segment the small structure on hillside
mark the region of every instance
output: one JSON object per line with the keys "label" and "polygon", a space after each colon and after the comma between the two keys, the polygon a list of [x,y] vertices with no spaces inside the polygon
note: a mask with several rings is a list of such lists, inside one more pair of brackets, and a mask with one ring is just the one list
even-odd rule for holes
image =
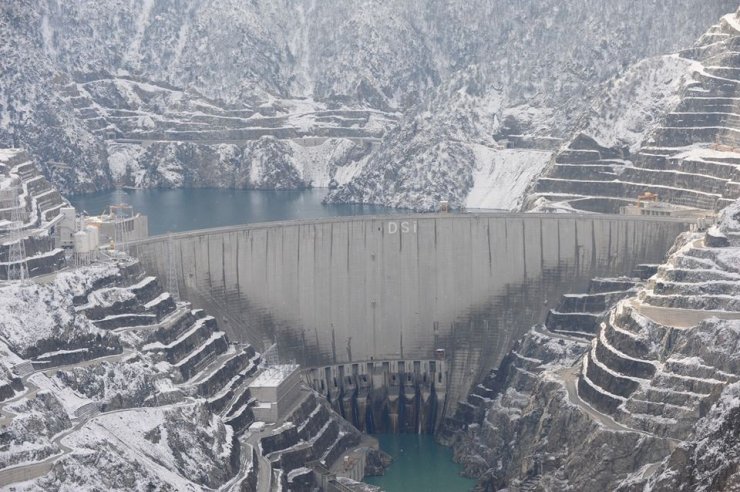
{"label": "small structure on hillside", "polygon": [[270,423],[274,423],[287,414],[299,399],[302,393],[299,389],[301,382],[299,367],[297,364],[284,364],[267,367],[249,386],[251,394],[258,402],[253,408],[255,420]]}
{"label": "small structure on hillside", "polygon": [[100,244],[98,227],[88,225],[73,234],[73,244],[74,260],[76,265],[85,265],[89,264],[97,259]]}
{"label": "small structure on hillside", "polygon": [[78,231],[76,212],[75,208],[70,206],[65,206],[60,209],[61,219],[55,228],[56,247],[70,248],[74,247],[73,238],[74,233]]}
{"label": "small structure on hillside", "polygon": [[636,203],[620,207],[620,214],[624,215],[639,216],[671,217],[676,218],[699,219],[707,219],[714,220],[716,214],[710,211],[694,207],[685,206],[677,204],[659,201],[659,196],[651,192],[646,192],[639,196]]}
{"label": "small structure on hillside", "polygon": [[56,226],[56,237],[57,247],[70,248],[74,250],[75,254],[83,254],[81,258],[96,251],[102,246],[112,244],[114,248],[119,249],[131,241],[148,238],[148,217],[134,211],[131,205],[111,205],[102,215],[94,216],[77,215],[74,207],[62,207],[60,213],[61,219]]}
{"label": "small structure on hillside", "polygon": [[148,220],[147,216],[139,213],[135,213],[133,207],[129,205],[122,204],[118,205],[111,205],[106,212],[98,216],[94,216],[86,217],[84,221],[86,226],[93,226],[98,228],[99,234],[99,239],[101,244],[112,243],[116,249],[132,241],[144,239],[148,237]]}

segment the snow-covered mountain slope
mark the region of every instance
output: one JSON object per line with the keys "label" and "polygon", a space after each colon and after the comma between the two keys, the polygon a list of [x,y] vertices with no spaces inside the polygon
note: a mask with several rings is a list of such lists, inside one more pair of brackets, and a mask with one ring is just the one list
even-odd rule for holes
{"label": "snow-covered mountain slope", "polygon": [[[5,42],[1,44],[0,143],[22,145],[40,159],[45,172],[64,191],[85,191],[108,187],[115,183],[142,186],[182,186],[193,185],[291,187],[346,180],[357,174],[356,193],[341,195],[347,200],[368,199],[409,206],[432,201],[437,192],[463,203],[473,170],[486,167],[465,150],[453,150],[454,160],[446,161],[447,145],[429,148],[423,161],[401,154],[408,151],[396,136],[382,146],[350,152],[364,157],[334,164],[333,156],[352,141],[353,132],[328,134],[326,127],[354,128],[379,136],[394,126],[395,117],[381,116],[376,127],[372,121],[353,121],[354,116],[321,115],[325,110],[401,112],[409,122],[430,108],[434,100],[447,93],[461,73],[478,66],[483,86],[478,105],[487,106],[491,97],[500,102],[499,121],[512,114],[511,127],[528,134],[564,136],[589,99],[589,88],[612,77],[644,57],[673,51],[686,45],[722,13],[735,7],[729,0],[694,1],[677,0],[667,9],[661,2],[629,0],[589,2],[556,0],[515,2],[408,0],[393,2],[358,0],[336,3],[302,0],[212,1],[86,0],[75,2],[12,0],[0,4],[0,29]],[[243,179],[244,169],[253,165],[250,139],[239,133],[229,153],[239,157],[222,160],[203,136],[183,132],[140,161],[134,157],[149,149],[111,152],[110,143],[123,137],[116,132],[127,109],[130,129],[194,123],[172,96],[160,99],[155,106],[128,108],[125,100],[100,101],[100,92],[87,94],[80,85],[94,79],[115,80],[97,85],[124,85],[123,80],[138,80],[136,91],[147,92],[147,83],[193,100],[207,99],[221,111],[257,111],[262,107],[288,120],[288,127],[310,113],[300,130],[311,138],[338,138],[342,141],[308,148],[291,135],[271,135],[288,143],[279,149],[272,145],[278,166],[256,180]],[[407,168],[398,174],[427,174],[434,184],[428,192],[411,190],[417,181],[409,179],[395,194],[377,192],[389,183],[371,183],[358,172],[371,158],[364,155],[380,153]],[[221,133],[225,121],[199,120],[201,130]],[[445,124],[462,131],[472,125],[461,116]],[[437,134],[426,124],[418,140],[434,140]],[[178,153],[195,155],[191,163],[171,148],[190,144]],[[433,169],[440,162],[451,162],[450,172]],[[203,170],[212,167],[226,169],[217,176]],[[454,99],[447,104],[433,103],[441,111],[454,105]],[[308,162],[333,161],[307,170]],[[336,176],[326,173],[338,166],[346,168]],[[448,175],[466,175],[466,179],[450,179]],[[428,193],[424,198],[412,199],[417,193]]]}
{"label": "snow-covered mountain slope", "polygon": [[[646,56],[663,53],[692,45],[694,38],[657,39],[657,33],[673,29],[684,24],[674,17],[671,26],[663,16],[665,11],[656,4],[633,4],[614,2],[602,9],[594,3],[583,9],[568,2],[552,5],[539,3],[536,8],[520,2],[502,7],[490,20],[500,31],[475,38],[481,46],[468,46],[458,56],[474,59],[478,90],[470,94],[472,99],[462,103],[455,91],[462,73],[471,71],[470,67],[458,71],[441,84],[427,100],[407,112],[401,123],[384,139],[380,149],[371,156],[365,169],[348,185],[329,196],[329,201],[370,202],[427,210],[435,208],[439,200],[449,200],[452,206],[513,208],[521,202],[526,180],[540,173],[549,159],[549,155],[533,153],[492,156],[495,150],[482,153],[474,150],[483,131],[487,132],[489,147],[554,149],[560,138],[566,137],[583,124],[581,115],[589,110],[598,112],[600,118],[592,118],[594,127],[603,127],[605,132],[625,133],[624,139],[639,142],[651,126],[646,122],[651,111],[664,109],[675,101],[681,63],[672,58],[645,61],[625,72],[625,68]],[[601,15],[631,19],[631,23],[612,30],[590,30],[608,23]],[[620,121],[615,120],[616,108],[624,109],[620,104],[635,104],[632,112],[619,111]],[[642,22],[658,23],[643,31],[638,25]],[[486,120],[481,120],[479,112],[491,108]],[[425,114],[427,124],[419,125],[418,118]],[[635,36],[628,41],[622,37],[628,31]],[[483,198],[502,194],[507,196],[491,200]],[[491,162],[498,162],[496,171],[491,169]],[[496,24],[506,19],[506,26]],[[694,8],[686,4],[677,8]],[[639,10],[638,18],[631,17]]]}
{"label": "snow-covered mountain slope", "polygon": [[348,109],[336,105],[331,110],[327,105],[304,99],[273,99],[257,106],[228,105],[164,84],[150,83],[137,78],[93,75],[59,88],[63,97],[75,106],[75,111],[96,134],[106,139],[111,176],[116,183],[135,187],[220,186],[247,188],[299,188],[305,186],[327,186],[331,180],[346,182],[345,172],[335,176],[336,168],[348,164],[345,148],[365,149],[373,145],[396,120],[395,114],[365,109]]}
{"label": "snow-covered mountain slope", "polygon": [[549,161],[551,157],[551,152],[547,150],[529,149],[500,149],[476,145],[472,148],[474,155],[476,167],[473,173],[473,185],[464,201],[464,206],[469,209],[497,209],[510,210],[519,208],[523,195],[534,177],[538,174]]}
{"label": "snow-covered mountain slope", "polygon": [[84,123],[75,117],[72,105],[60,98],[52,88],[51,81],[58,78],[63,80],[66,76],[46,55],[40,45],[40,37],[24,34],[22,30],[36,26],[40,35],[40,19],[34,12],[35,6],[30,2],[19,3],[4,2],[0,7],[0,64],[0,147],[19,146],[31,151],[41,165],[42,170],[60,189],[75,189],[81,191],[90,191],[111,186],[104,143],[85,127]]}
{"label": "snow-covered mountain slope", "polygon": [[[381,150],[371,155],[367,166],[351,183],[330,195],[329,201],[371,202],[431,211],[444,199],[456,207],[495,209],[514,209],[520,206],[533,179],[544,171],[561,139],[537,135],[554,133],[558,128],[556,110],[544,110],[530,106],[504,107],[504,94],[488,89],[482,74],[478,71],[456,78],[409,121],[405,118],[382,143]],[[577,121],[567,124],[572,130],[585,134],[610,147],[625,147],[635,152],[647,134],[658,125],[661,117],[679,103],[681,91],[691,79],[692,61],[674,54],[641,60],[621,74],[598,87],[591,103]],[[443,152],[433,146],[446,142],[450,150]],[[436,169],[431,176],[424,174]]]}
{"label": "snow-covered mountain slope", "polygon": [[740,196],[740,188],[736,185],[740,158],[737,134],[740,128],[735,114],[739,83],[736,44],[740,36],[740,24],[736,12],[727,15],[714,25],[689,49],[683,50],[680,55],[647,60],[637,65],[621,80],[607,88],[606,96],[591,112],[575,137],[559,150],[552,163],[533,185],[526,205],[532,209],[580,210],[618,213],[621,206],[635,202],[639,194],[653,192],[664,202],[708,210],[719,210]]}
{"label": "snow-covered mountain slope", "polygon": [[663,116],[680,103],[682,91],[689,82],[693,81],[690,69],[693,65],[692,61],[674,54],[645,59],[628,68],[626,72],[619,77],[610,80],[605,84],[602,92],[583,116],[577,130],[593,138],[601,145],[608,147],[627,147],[631,153],[637,152],[642,141],[658,124]]}
{"label": "snow-covered mountain slope", "polygon": [[426,210],[435,208],[440,200],[448,199],[454,205],[458,207],[474,184],[472,177],[475,167],[475,154],[499,147],[492,134],[499,126],[500,96],[496,91],[488,92],[479,70],[472,69],[458,75],[454,80],[437,90],[434,95],[413,113],[406,115],[399,124],[382,142],[379,149],[371,154],[362,172],[349,183],[330,195],[328,199],[333,202],[381,203],[385,205]]}

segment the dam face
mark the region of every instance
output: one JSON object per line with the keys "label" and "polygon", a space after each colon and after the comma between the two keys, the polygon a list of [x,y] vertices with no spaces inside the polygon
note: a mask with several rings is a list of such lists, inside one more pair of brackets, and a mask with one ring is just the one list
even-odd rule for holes
{"label": "dam face", "polygon": [[[444,214],[377,217],[358,217],[260,224],[191,232],[165,237],[155,237],[130,245],[131,253],[139,257],[151,273],[168,279],[168,250],[172,250],[180,292],[184,298],[221,316],[221,326],[233,337],[261,346],[266,339],[277,341],[281,357],[315,369],[308,377],[317,388],[338,387],[349,376],[374,380],[384,361],[406,361],[402,368],[429,367],[428,360],[445,361],[430,366],[445,369],[445,387],[448,402],[464,398],[471,384],[501,360],[515,341],[535,323],[541,322],[563,293],[584,290],[591,277],[629,275],[638,264],[660,262],[678,234],[688,228],[688,223],[671,219],[599,215],[515,214]],[[415,380],[442,381],[441,374],[416,374]]]}

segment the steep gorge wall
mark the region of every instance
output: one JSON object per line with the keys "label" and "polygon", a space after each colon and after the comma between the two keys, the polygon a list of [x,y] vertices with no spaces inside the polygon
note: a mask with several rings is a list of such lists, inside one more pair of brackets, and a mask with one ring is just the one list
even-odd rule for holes
{"label": "steep gorge wall", "polygon": [[[412,215],[387,219],[372,217],[261,224],[192,232],[172,236],[176,268],[183,297],[222,315],[222,324],[232,337],[260,345],[267,338],[278,341],[282,356],[312,367],[359,361],[433,359],[435,349],[444,349],[449,363],[449,386],[461,392],[449,401],[464,397],[471,380],[497,364],[529,326],[543,320],[550,302],[555,302],[563,292],[582,290],[593,276],[628,274],[637,264],[660,262],[676,235],[688,226],[676,221],[614,216],[567,216],[524,214],[467,214],[463,215]],[[132,253],[142,259],[148,270],[167,279],[168,251],[167,238],[156,237],[131,246]]]}

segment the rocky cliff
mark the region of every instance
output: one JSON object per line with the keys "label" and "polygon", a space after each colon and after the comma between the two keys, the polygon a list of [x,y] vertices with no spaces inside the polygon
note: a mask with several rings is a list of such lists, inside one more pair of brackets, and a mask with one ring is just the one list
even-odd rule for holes
{"label": "rocky cliff", "polygon": [[[565,299],[547,325],[534,328],[461,407],[440,437],[454,445],[456,458],[486,491],[512,486],[533,490],[592,489],[655,490],[730,490],[738,480],[738,461],[732,449],[737,437],[740,325],[740,312],[736,307],[740,247],[740,201],[724,211],[719,226],[706,232],[681,235],[669,257],[641,287],[625,291],[614,282],[606,283],[613,307],[597,317],[596,334],[591,336],[574,310],[568,319],[563,313],[571,302]],[[580,302],[583,314],[592,312],[600,296],[593,291]]]}

